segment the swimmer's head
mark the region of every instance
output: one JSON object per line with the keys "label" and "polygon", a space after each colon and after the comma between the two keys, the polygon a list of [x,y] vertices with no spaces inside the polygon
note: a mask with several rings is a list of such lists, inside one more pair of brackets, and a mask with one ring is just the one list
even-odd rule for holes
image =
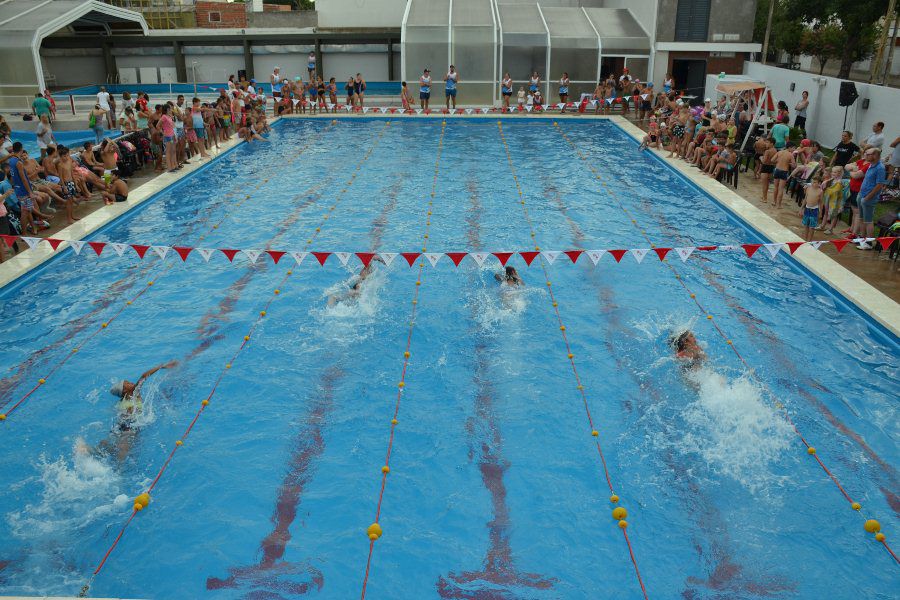
{"label": "swimmer's head", "polygon": [[689,345],[696,344],[696,339],[691,331],[684,331],[675,335],[670,338],[670,343],[677,352],[683,352]]}
{"label": "swimmer's head", "polygon": [[122,380],[117,382],[110,388],[109,392],[113,395],[119,398],[123,397],[125,390],[126,380]]}
{"label": "swimmer's head", "polygon": [[511,266],[505,266],[505,277],[507,281],[517,281],[519,278],[518,274],[515,268]]}

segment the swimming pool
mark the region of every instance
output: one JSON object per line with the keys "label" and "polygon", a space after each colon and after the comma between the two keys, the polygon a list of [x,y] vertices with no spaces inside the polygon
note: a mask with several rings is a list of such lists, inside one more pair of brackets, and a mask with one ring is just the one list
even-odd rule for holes
{"label": "swimming pool", "polygon": [[[650,598],[887,598],[900,581],[896,564],[812,458],[774,405],[779,401],[849,494],[891,535],[896,531],[898,342],[785,259],[710,252],[683,262],[559,260],[544,266],[512,258],[527,284],[523,291],[501,293],[493,279],[496,260],[409,268],[402,258],[376,268],[357,300],[328,307],[328,297],[345,293],[358,264],[258,260],[189,259],[65,253],[25,280],[0,292],[3,410],[46,377],[46,381],[2,424],[0,590],[7,594],[75,594],[86,583],[131,514],[133,498],[149,487],[175,448],[147,509],[137,513],[89,589],[93,597],[353,597],[360,594],[371,546],[366,536],[386,480],[367,584],[367,598],[525,598],[642,597],[594,442],[599,439],[613,486],[628,514],[628,537]],[[94,236],[99,241],[198,246],[394,252],[484,250],[647,247],[642,230],[661,247],[749,242],[751,232],[607,121],[497,120],[375,119],[280,121],[267,144],[242,145]],[[180,365],[149,377],[131,449],[122,461],[78,453],[79,438],[92,447],[107,438],[116,421],[110,384],[174,358]],[[668,335],[691,326],[708,353],[707,366],[687,374],[671,358]],[[201,416],[182,446],[174,445],[201,408]],[[731,348],[738,349],[755,371],[752,378]],[[572,353],[583,390],[579,390],[567,353]],[[381,473],[391,439],[390,472]],[[698,315],[696,299],[714,319]]]}
{"label": "swimming pool", "polygon": [[[133,93],[137,91],[143,91],[149,94],[195,94],[195,86],[191,84],[180,83],[168,84],[110,84],[105,86],[110,94],[120,94],[127,91]],[[400,95],[400,82],[367,82],[366,93],[371,96],[378,95]],[[69,94],[79,96],[87,96],[96,95],[100,89],[100,85],[88,85],[59,91],[60,94]],[[217,93],[219,89],[227,88],[227,83],[203,83],[196,86],[197,92],[202,94]],[[258,87],[262,88],[266,94],[271,94],[271,83],[259,83]],[[344,92],[343,86],[347,82],[338,80],[338,96],[341,97]]]}

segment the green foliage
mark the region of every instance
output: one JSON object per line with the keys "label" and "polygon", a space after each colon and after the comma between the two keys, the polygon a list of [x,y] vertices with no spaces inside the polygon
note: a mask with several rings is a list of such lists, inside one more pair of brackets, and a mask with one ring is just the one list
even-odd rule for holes
{"label": "green foliage", "polygon": [[290,5],[295,10],[315,10],[315,5],[314,0],[263,0],[264,4]]}
{"label": "green foliage", "polygon": [[841,58],[848,38],[846,31],[835,23],[829,23],[814,29],[807,30],[803,33],[800,44],[801,53],[817,58],[820,64],[820,75],[824,72],[825,66],[829,60]]}
{"label": "green foliage", "polygon": [[[799,17],[789,17],[786,4],[792,0],[774,0],[776,4],[773,16],[772,30],[769,42],[769,54],[775,56],[779,51],[783,51],[792,56],[799,54],[802,35],[807,28]],[[754,40],[761,42],[764,38],[768,15],[769,5],[772,0],[759,0],[754,25]]]}

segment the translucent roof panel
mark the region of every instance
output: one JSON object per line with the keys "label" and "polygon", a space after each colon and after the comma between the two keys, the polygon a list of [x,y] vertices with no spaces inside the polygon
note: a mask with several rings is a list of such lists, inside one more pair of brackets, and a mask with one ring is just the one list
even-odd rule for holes
{"label": "translucent roof panel", "polygon": [[547,47],[547,30],[538,8],[536,4],[497,4],[499,12],[504,46],[534,46]]}
{"label": "translucent roof panel", "polygon": [[648,35],[638,23],[628,9],[602,8],[587,8],[585,11],[600,35],[603,54],[608,55],[612,51],[637,51],[649,54],[650,46]]}
{"label": "translucent roof panel", "polygon": [[558,8],[541,6],[541,9],[551,36],[551,44],[554,50],[559,47],[584,48],[591,48],[596,49],[598,46],[597,33],[591,25],[581,8]]}
{"label": "translucent roof panel", "polygon": [[494,22],[491,5],[491,0],[453,0],[452,9],[452,24],[454,27],[459,26],[477,26],[494,27]]}
{"label": "translucent roof panel", "polygon": [[418,26],[448,26],[450,17],[450,0],[412,0],[408,16],[406,23],[407,27]]}

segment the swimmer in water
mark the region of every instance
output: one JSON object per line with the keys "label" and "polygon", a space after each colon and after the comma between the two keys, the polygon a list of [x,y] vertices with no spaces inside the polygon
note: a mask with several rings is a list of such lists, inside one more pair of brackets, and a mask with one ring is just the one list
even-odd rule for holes
{"label": "swimmer in water", "polygon": [[92,449],[86,446],[83,441],[79,441],[78,451],[85,454],[89,453],[97,456],[106,455],[115,457],[119,463],[123,462],[128,455],[137,433],[136,419],[142,413],[143,401],[140,392],[140,388],[149,377],[161,369],[173,368],[178,362],[173,360],[155,367],[143,373],[136,382],[122,380],[113,385],[109,392],[119,399],[116,405],[117,418],[115,426],[106,439],[101,441],[96,447]]}
{"label": "swimmer in water", "polygon": [[511,266],[506,266],[504,273],[495,273],[495,279],[503,285],[514,286],[523,286],[525,285],[523,280],[517,272],[515,268]]}
{"label": "swimmer in water", "polygon": [[682,360],[686,368],[696,368],[700,366],[706,357],[705,353],[692,332],[688,330],[672,337],[670,341],[676,353],[676,358]]}
{"label": "swimmer in water", "polygon": [[328,307],[331,307],[346,300],[350,300],[358,298],[362,291],[362,283],[370,276],[373,271],[375,262],[379,262],[385,265],[385,261],[379,256],[375,256],[369,264],[363,268],[357,276],[352,281],[348,290],[342,294],[334,294],[328,297]]}

